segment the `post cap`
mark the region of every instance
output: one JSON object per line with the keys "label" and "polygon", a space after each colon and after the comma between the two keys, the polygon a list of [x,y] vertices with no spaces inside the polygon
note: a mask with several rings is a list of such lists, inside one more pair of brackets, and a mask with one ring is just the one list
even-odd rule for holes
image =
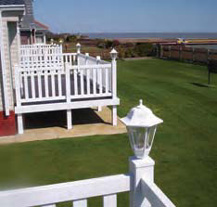
{"label": "post cap", "polygon": [[143,105],[143,101],[141,100],[138,102],[141,103],[137,106],[131,109],[129,113],[128,113],[126,117],[122,118],[121,120],[126,126],[139,127],[151,127],[159,124],[163,122],[163,120],[154,115],[152,111],[147,107]]}

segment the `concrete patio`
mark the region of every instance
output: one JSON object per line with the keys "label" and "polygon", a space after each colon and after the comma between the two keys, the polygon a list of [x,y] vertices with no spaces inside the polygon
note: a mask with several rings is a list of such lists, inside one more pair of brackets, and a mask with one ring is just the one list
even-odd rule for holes
{"label": "concrete patio", "polygon": [[69,130],[66,129],[65,111],[51,112],[31,114],[27,114],[24,118],[24,121],[26,129],[24,134],[20,135],[10,136],[4,137],[0,137],[0,144],[18,143],[25,142],[41,140],[45,140],[67,138],[73,138],[85,136],[100,135],[118,134],[125,133],[127,128],[123,125],[118,118],[118,125],[113,127],[111,123],[112,121],[111,112],[108,107],[104,107],[100,113],[95,109],[80,109],[72,111],[73,115],[73,129]]}

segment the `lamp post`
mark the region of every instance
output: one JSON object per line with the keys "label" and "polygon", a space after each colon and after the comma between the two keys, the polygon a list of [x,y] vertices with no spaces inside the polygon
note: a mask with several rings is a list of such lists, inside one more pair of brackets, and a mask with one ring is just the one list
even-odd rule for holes
{"label": "lamp post", "polygon": [[154,167],[155,163],[154,160],[149,157],[149,154],[151,150],[157,128],[157,126],[163,122],[163,120],[154,115],[152,111],[148,107],[144,106],[142,100],[140,100],[140,104],[130,110],[126,117],[122,118],[121,121],[126,125],[131,146],[132,149],[135,155],[134,157],[130,157],[129,161],[129,165],[131,177],[131,181],[130,202],[130,207],[140,207],[142,206],[147,207],[151,206],[149,202],[146,198],[142,191],[141,186],[141,180],[144,178],[150,182],[154,184]]}

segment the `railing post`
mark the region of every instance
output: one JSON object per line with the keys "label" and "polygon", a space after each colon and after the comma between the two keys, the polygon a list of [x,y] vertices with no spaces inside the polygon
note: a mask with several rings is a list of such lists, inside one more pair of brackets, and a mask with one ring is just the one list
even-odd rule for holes
{"label": "railing post", "polygon": [[[113,99],[117,98],[117,65],[116,61],[117,55],[118,54],[116,50],[114,49],[112,49],[112,51],[110,53],[112,60],[111,64],[112,74],[112,93]],[[115,104],[112,109],[112,120],[113,126],[117,126],[117,107]]]}
{"label": "railing post", "polygon": [[85,53],[85,57],[86,55],[85,60],[85,65],[89,64],[88,63],[88,61],[89,53]]}
{"label": "railing post", "polygon": [[[20,91],[21,89],[19,69],[17,65],[15,67],[15,94],[16,102],[16,106],[19,107],[21,106],[21,95]],[[22,114],[18,114],[17,117],[17,122],[18,134],[22,134],[24,133],[23,120],[23,116]]]}
{"label": "railing post", "polygon": [[153,159],[152,160],[149,156],[143,159],[138,159],[135,157],[130,157],[129,162],[129,169],[131,177],[130,186],[131,184],[130,199],[130,207],[147,207],[151,206],[147,199],[144,196],[144,192],[142,192],[141,187],[141,180],[144,176],[145,178],[145,179],[151,182],[154,182],[154,167],[155,163]]}
{"label": "railing post", "polygon": [[80,54],[81,52],[81,47],[80,43],[77,43],[76,46],[77,50],[77,54]]}
{"label": "railing post", "polygon": [[[76,44],[77,52],[77,64],[79,68],[80,63],[80,59],[79,55],[81,52],[81,47],[80,43],[78,43]],[[79,70],[79,69],[78,68],[78,70]]]}
{"label": "railing post", "polygon": [[[71,99],[70,79],[70,69],[68,63],[65,63],[65,70],[66,86],[66,101],[69,106]],[[68,130],[72,129],[72,113],[71,109],[67,109],[67,128]]]}
{"label": "railing post", "polygon": [[[100,59],[101,61],[101,57],[99,56],[96,57],[97,63],[98,66]],[[101,112],[102,110],[102,106],[98,106],[98,112]],[[98,81],[97,79],[98,83],[98,84],[100,88],[100,84],[99,75],[98,77]],[[101,71],[99,71],[99,74],[101,74]],[[100,69],[99,68],[99,70],[100,70]]]}

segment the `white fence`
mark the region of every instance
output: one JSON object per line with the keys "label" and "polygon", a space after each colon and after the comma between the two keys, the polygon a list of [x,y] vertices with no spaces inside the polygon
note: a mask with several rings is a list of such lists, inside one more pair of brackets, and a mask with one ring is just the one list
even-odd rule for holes
{"label": "white fence", "polygon": [[[117,194],[124,192],[130,192],[130,207],[146,207],[150,206],[155,207],[176,207],[165,195],[148,177],[152,176],[153,170],[152,171],[153,166],[148,162],[144,161],[144,165],[141,169],[141,165],[136,167],[136,169],[129,175],[125,175],[123,174],[112,176],[97,178],[79,181],[38,187],[29,188],[25,189],[0,192],[0,206],[9,207],[17,207],[38,206],[55,207],[56,204],[68,201],[72,201],[73,207],[88,207],[88,198],[102,196],[103,198],[102,207],[117,207]],[[139,176],[139,182],[135,181],[135,176]]]}

